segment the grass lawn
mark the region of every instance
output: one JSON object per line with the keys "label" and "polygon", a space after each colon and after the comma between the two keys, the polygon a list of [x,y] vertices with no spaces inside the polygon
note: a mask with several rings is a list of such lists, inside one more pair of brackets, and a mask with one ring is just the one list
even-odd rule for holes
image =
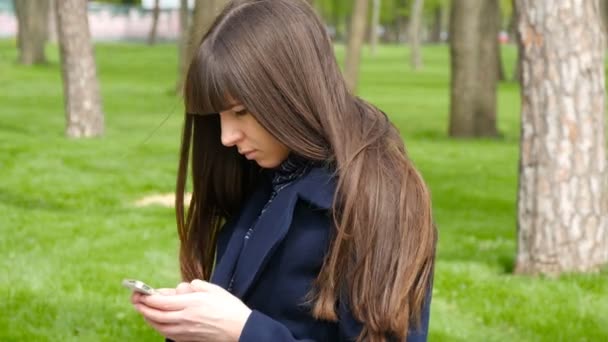
{"label": "grass lawn", "polygon": [[[174,190],[182,110],[180,99],[171,93],[176,77],[176,48],[172,45],[147,46],[119,44],[99,44],[96,49],[107,131],[103,138],[70,141],[64,137],[64,110],[57,47],[49,47],[50,65],[30,68],[16,65],[15,41],[0,41],[0,253],[0,341],[127,341],[160,339],[131,308],[128,292],[119,285],[123,277],[137,277],[161,288],[178,284],[177,245],[173,210],[156,206],[139,209],[132,204],[142,196]],[[559,279],[531,278],[510,275],[516,250],[516,201],[519,122],[519,89],[514,82],[500,84],[498,126],[504,137],[499,140],[451,140],[446,137],[449,101],[449,59],[447,46],[426,47],[423,51],[425,68],[418,72],[409,71],[407,51],[402,47],[382,46],[375,58],[364,52],[359,94],[384,110],[400,128],[410,154],[428,182],[433,194],[434,211],[440,234],[430,328],[430,341],[608,341],[608,274],[563,277]],[[514,63],[515,50],[510,47],[503,49],[508,76]],[[344,54],[341,46],[336,47],[339,57]]]}

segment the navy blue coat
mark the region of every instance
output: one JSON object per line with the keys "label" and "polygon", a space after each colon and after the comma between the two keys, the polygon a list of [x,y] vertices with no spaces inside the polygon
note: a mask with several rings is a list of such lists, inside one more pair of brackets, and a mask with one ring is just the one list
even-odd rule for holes
{"label": "navy blue coat", "polygon": [[[260,186],[246,202],[239,217],[225,225],[218,238],[216,265],[210,281],[227,289],[233,277],[232,292],[253,310],[242,332],[240,342],[286,341],[350,341],[356,339],[361,330],[361,324],[354,319],[346,304],[340,303],[338,312],[339,322],[315,321],[310,312],[310,304],[306,304],[305,298],[318,274],[328,249],[331,223],[330,213],[335,189],[335,183],[329,171],[320,167],[313,167],[310,171],[280,191],[262,214],[258,216],[270,196],[272,186]],[[410,331],[407,342],[426,342],[429,319],[430,296],[423,310],[421,330]],[[241,252],[244,235],[253,224],[254,232]]]}

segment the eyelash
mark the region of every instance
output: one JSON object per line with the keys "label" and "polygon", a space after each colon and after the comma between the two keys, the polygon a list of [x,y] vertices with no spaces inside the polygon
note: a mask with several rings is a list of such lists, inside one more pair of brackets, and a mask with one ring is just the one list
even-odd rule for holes
{"label": "eyelash", "polygon": [[234,113],[238,116],[242,116],[247,114],[247,110],[245,109],[237,112]]}

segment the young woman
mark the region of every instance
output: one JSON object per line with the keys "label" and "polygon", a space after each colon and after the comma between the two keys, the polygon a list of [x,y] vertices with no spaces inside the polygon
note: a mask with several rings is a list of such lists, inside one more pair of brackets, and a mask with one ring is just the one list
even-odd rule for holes
{"label": "young woman", "polygon": [[[428,189],[406,154],[399,132],[379,109],[354,96],[345,86],[327,31],[310,6],[302,0],[243,0],[230,2],[205,35],[190,66],[185,87],[186,114],[181,151],[176,200],[182,276],[185,282],[161,295],[133,295],[133,303],[152,327],[168,338],[178,341],[425,341],[427,336],[436,238]],[[193,197],[185,215],[183,201],[189,158],[191,162]]]}

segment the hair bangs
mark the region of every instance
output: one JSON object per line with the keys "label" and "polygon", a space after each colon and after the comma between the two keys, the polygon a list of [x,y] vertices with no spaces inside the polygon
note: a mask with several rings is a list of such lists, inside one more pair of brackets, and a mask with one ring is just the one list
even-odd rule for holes
{"label": "hair bangs", "polygon": [[228,109],[231,105],[230,91],[234,86],[230,80],[230,76],[223,62],[213,55],[213,49],[207,44],[203,43],[197,54],[193,59],[187,73],[185,88],[184,92],[186,113],[194,115],[204,115],[215,114]]}

